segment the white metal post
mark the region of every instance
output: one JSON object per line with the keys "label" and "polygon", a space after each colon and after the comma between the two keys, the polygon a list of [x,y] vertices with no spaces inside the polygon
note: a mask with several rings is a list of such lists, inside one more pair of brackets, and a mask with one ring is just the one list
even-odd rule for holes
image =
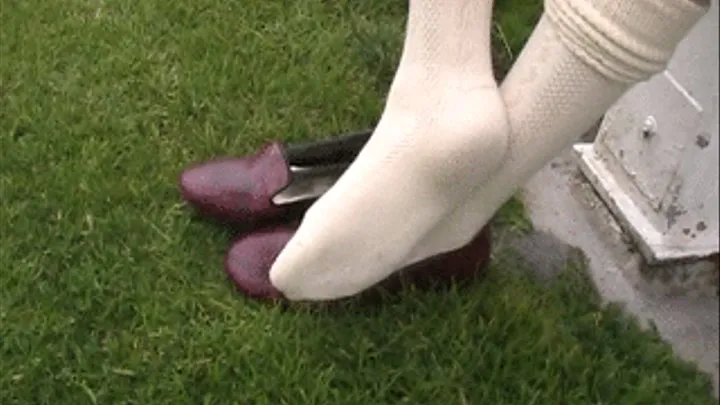
{"label": "white metal post", "polygon": [[718,67],[718,3],[714,0],[710,11],[679,46],[666,71],[633,88],[607,112],[593,144],[579,144],[574,147],[579,156],[581,169],[616,216],[630,231],[647,262],[653,264],[686,259],[704,258],[718,253],[719,156]]}

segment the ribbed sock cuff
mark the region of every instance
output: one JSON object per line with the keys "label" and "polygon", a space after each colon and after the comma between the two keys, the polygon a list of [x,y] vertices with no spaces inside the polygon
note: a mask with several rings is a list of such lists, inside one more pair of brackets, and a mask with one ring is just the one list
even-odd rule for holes
{"label": "ribbed sock cuff", "polygon": [[652,75],[664,70],[678,44],[709,8],[689,0],[546,0],[545,9],[547,15],[555,26],[562,41],[575,55],[611,80],[627,83],[635,83],[646,79]]}

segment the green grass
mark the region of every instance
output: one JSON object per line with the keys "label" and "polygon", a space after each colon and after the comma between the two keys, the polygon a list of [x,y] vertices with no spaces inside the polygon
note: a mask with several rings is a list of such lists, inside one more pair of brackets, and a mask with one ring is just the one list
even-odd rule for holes
{"label": "green grass", "polygon": [[[403,37],[404,3],[393,1],[253,1],[3,0],[0,6],[0,386],[0,404],[436,404],[712,404],[708,379],[678,361],[654,333],[643,332],[615,308],[600,307],[580,267],[571,266],[551,285],[541,285],[514,268],[513,254],[498,250],[488,279],[466,289],[437,293],[410,292],[373,310],[350,304],[341,311],[317,310],[287,311],[250,302],[233,293],[222,272],[222,254],[228,243],[226,232],[192,218],[181,203],[174,180],[185,164],[223,154],[250,152],[268,139],[299,140],[368,127],[377,120]],[[496,33],[498,75],[502,75],[528,35],[538,10],[538,1],[499,0]],[[503,229],[528,230],[518,201],[508,204],[496,224]]]}

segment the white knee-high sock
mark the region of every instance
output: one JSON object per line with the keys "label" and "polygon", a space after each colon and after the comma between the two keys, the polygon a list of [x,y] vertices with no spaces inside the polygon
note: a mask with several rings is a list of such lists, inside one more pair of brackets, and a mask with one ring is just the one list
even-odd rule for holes
{"label": "white knee-high sock", "polygon": [[686,0],[547,0],[544,15],[501,87],[501,92],[507,105],[511,128],[509,152],[499,171],[466,202],[436,228],[414,251],[409,260],[413,262],[435,254],[462,246],[482,227],[508,198],[551,159],[571,144],[583,133],[631,86],[664,69],[676,46],[707,10],[709,2]]}
{"label": "white knee-high sock", "polygon": [[504,105],[492,73],[490,55],[490,32],[492,0],[410,0],[407,30],[402,57],[381,118],[371,139],[351,166],[329,191],[308,210],[298,231],[279,256],[270,271],[271,282],[290,299],[309,300],[332,299],[352,295],[380,281],[405,264],[410,253],[438,223],[471,194],[473,187],[487,180],[500,164],[507,149],[508,122]]}

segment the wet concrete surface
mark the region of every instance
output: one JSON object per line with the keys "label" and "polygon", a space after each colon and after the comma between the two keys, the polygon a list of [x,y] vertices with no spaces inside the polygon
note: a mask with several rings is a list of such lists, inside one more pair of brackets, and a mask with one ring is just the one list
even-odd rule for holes
{"label": "wet concrete surface", "polygon": [[673,289],[644,277],[642,256],[633,249],[632,243],[580,172],[572,151],[568,150],[539,172],[525,187],[524,198],[536,231],[526,238],[513,242],[540,278],[549,278],[559,271],[570,256],[581,250],[588,262],[589,270],[598,290],[605,300],[620,303],[644,325],[653,324],[664,339],[672,345],[678,356],[696,364],[699,369],[711,375],[716,396],[718,396],[718,350],[720,305],[716,294],[685,294],[669,293]]}

